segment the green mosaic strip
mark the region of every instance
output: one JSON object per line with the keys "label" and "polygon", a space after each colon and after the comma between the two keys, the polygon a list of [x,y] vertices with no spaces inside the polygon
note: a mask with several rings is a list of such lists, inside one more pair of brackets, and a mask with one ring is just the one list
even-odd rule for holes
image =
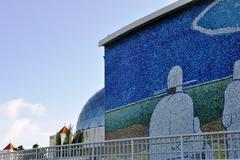
{"label": "green mosaic strip", "polygon": [[[232,78],[229,78],[222,80],[189,88],[185,90],[193,99],[195,116],[198,116],[200,120],[202,126],[217,120],[220,124],[222,122],[218,120],[221,119],[224,105],[224,92],[226,87],[232,80]],[[137,124],[142,125],[148,128],[152,113],[156,106],[163,96],[156,96],[143,101],[132,104],[129,105],[120,109],[105,113],[105,132],[108,133],[129,127]]]}

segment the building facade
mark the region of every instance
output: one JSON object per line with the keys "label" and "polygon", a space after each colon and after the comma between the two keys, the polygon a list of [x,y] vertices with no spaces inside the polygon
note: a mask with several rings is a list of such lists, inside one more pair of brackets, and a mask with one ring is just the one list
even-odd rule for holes
{"label": "building facade", "polygon": [[[100,41],[99,45],[105,47],[105,133],[106,139],[113,139],[148,136],[151,135],[151,123],[163,124],[162,119],[171,117],[172,111],[167,109],[163,112],[164,108],[170,107],[179,109],[174,103],[179,103],[184,101],[183,94],[188,95],[188,104],[182,106],[183,110],[188,105],[188,111],[191,112],[190,119],[183,119],[185,112],[180,111],[176,113],[178,118],[167,120],[165,128],[169,134],[186,133],[177,128],[172,131],[168,131],[174,128],[173,123],[179,120],[188,123],[193,128],[199,126],[197,129],[186,132],[203,132],[228,130],[229,126],[233,126],[234,130],[240,129],[240,124],[238,120],[240,108],[238,99],[240,90],[237,82],[239,70],[238,65],[240,57],[240,2],[237,0],[180,0],[123,28]],[[169,100],[162,102],[166,96],[174,96],[178,101],[174,102]],[[153,117],[154,111],[167,117],[159,117],[160,121]],[[234,82],[234,90],[226,91],[229,85]],[[182,72],[172,71],[176,65],[180,67]],[[237,120],[229,122],[229,118]],[[176,72],[171,76],[169,73]],[[174,81],[180,78],[179,82]],[[227,112],[225,108],[230,108]]]}

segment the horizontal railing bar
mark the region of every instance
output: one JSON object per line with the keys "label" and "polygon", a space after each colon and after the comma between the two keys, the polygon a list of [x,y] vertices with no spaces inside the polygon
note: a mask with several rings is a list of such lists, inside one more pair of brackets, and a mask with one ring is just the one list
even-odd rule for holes
{"label": "horizontal railing bar", "polygon": [[[212,132],[198,133],[188,134],[170,135],[155,137],[142,137],[123,139],[113,140],[109,140],[101,142],[91,143],[83,143],[73,144],[51,147],[43,147],[39,148],[20,151],[16,151],[9,153],[0,153],[0,159],[8,159],[12,157],[27,157],[31,159],[34,157],[39,157],[39,159],[47,157],[48,159],[59,158],[64,158],[64,159],[76,157],[80,157],[82,158],[92,156],[116,156],[114,157],[128,156],[132,157],[137,156],[137,157],[145,155],[162,154],[164,155],[169,154],[177,154],[181,153],[194,154],[203,153],[203,152],[211,154],[216,152],[219,156],[224,152],[226,157],[228,152],[240,152],[240,146],[236,147],[228,148],[228,143],[233,143],[240,142],[240,130],[236,131],[228,131]],[[174,151],[169,150],[167,151],[163,151],[157,150],[157,153],[150,152],[152,147],[156,147],[163,146],[167,147],[170,145],[175,145],[177,144],[181,144],[182,148],[178,148]],[[200,146],[204,145],[208,145],[208,142],[211,148],[201,148]],[[239,156],[240,159],[240,153]]]}
{"label": "horizontal railing bar", "polygon": [[240,133],[240,130],[236,131],[228,131],[212,132],[197,133],[187,134],[171,135],[162,136],[150,137],[143,137],[129,138],[125,139],[111,140],[103,141],[106,142],[115,142],[124,141],[139,140],[154,139],[169,138],[181,137],[181,136],[185,137],[194,136],[199,136],[212,135],[225,134],[236,133]]}

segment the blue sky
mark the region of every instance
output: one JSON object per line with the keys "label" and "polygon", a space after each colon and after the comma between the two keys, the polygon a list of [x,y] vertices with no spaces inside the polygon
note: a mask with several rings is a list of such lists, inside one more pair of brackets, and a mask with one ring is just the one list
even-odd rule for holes
{"label": "blue sky", "polygon": [[0,92],[0,131],[1,135],[0,144],[0,150],[10,142],[16,145],[23,145],[28,148],[37,142],[41,146],[48,146],[49,136],[55,133],[65,124],[76,124],[78,116],[83,106],[90,97],[98,90],[104,87],[104,49],[98,47],[98,41],[107,35],[128,24],[176,0],[153,0],[149,1],[143,0],[123,0],[119,1],[107,0],[33,0],[0,0]]}

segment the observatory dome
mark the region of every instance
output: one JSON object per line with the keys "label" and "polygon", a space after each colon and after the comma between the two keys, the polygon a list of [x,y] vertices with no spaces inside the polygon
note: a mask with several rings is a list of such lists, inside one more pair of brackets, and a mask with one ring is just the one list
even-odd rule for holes
{"label": "observatory dome", "polygon": [[77,126],[76,130],[78,131],[80,130],[84,130],[93,128],[104,127],[104,118],[105,106],[104,104],[105,92],[104,88],[103,88],[92,96],[87,102],[84,106],[80,114],[78,119]]}

